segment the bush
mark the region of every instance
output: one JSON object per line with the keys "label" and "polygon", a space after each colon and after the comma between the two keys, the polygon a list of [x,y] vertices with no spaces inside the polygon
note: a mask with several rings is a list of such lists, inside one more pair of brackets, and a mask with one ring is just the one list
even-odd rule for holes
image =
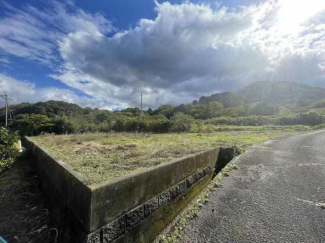
{"label": "bush", "polygon": [[211,133],[215,132],[215,126],[214,126],[211,124],[206,124],[202,126],[201,132],[204,133]]}
{"label": "bush", "polygon": [[323,116],[313,112],[310,112],[306,113],[302,113],[298,115],[294,116],[288,116],[280,117],[277,122],[280,125],[296,125],[300,124],[304,125],[315,126],[323,123],[324,119]]}
{"label": "bush", "polygon": [[207,123],[214,125],[233,125],[234,121],[233,122],[233,118],[229,117],[222,117],[218,118],[215,118],[207,120]]}
{"label": "bush", "polygon": [[325,108],[325,100],[321,100],[317,102],[316,102],[314,106],[316,108]]}
{"label": "bush", "polygon": [[1,126],[0,131],[0,171],[1,171],[11,165],[15,160],[18,157],[19,153],[18,149],[14,147],[14,145],[18,140],[19,137],[17,133],[13,133],[11,132],[7,129]]}
{"label": "bush", "polygon": [[152,116],[145,116],[141,118],[137,117],[129,118],[131,117],[121,116],[117,118],[112,129],[117,132],[146,132],[161,133],[165,133],[169,132],[171,126],[171,122],[163,115],[154,115]]}
{"label": "bush", "polygon": [[66,119],[62,118],[54,121],[54,123],[53,132],[57,134],[69,134],[74,133],[76,132],[76,128],[74,124],[70,121]]}
{"label": "bush", "polygon": [[115,122],[113,126],[113,130],[117,132],[121,132],[124,131],[125,128],[123,127],[125,127],[124,120],[120,118],[118,118]]}
{"label": "bush", "polygon": [[246,126],[257,126],[268,125],[273,123],[274,118],[270,116],[250,116],[248,117],[236,117],[238,118],[224,117],[216,118],[208,120],[207,122],[214,125],[227,125]]}
{"label": "bush", "polygon": [[150,124],[150,132],[157,133],[167,133],[170,131],[171,127],[171,121],[167,119],[164,115],[156,115],[158,116],[153,116],[151,121]]}
{"label": "bush", "polygon": [[314,112],[310,112],[308,113],[304,113],[300,114],[300,123],[305,125],[309,125],[313,126],[318,125],[323,123],[323,117],[320,115]]}
{"label": "bush", "polygon": [[110,132],[112,131],[113,123],[109,121],[105,122],[104,122],[98,125],[98,131],[101,132]]}
{"label": "bush", "polygon": [[176,113],[171,119],[172,122],[171,131],[176,132],[189,132],[191,129],[192,123],[194,123],[194,119],[190,116],[180,112]]}
{"label": "bush", "polygon": [[295,116],[281,116],[283,117],[279,117],[276,122],[277,125],[295,125],[299,124],[299,119]]}

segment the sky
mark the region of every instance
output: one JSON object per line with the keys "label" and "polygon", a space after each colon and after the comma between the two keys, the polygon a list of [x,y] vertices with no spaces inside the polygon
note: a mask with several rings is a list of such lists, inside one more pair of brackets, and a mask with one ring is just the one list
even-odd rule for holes
{"label": "sky", "polygon": [[232,0],[219,1],[209,0],[204,1],[156,0],[92,0],[60,0],[0,0],[0,94],[5,92],[9,95],[11,104],[23,102],[35,102],[51,100],[60,100],[90,107],[113,110],[139,106],[141,93],[143,93],[144,108],[155,108],[164,104],[175,105],[190,102],[200,97],[219,92],[234,91],[256,81],[290,81],[325,87],[325,1],[315,0]]}

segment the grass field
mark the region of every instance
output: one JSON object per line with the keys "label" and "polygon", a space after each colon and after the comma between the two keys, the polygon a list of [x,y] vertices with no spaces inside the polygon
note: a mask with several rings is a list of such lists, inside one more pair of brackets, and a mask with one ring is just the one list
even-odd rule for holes
{"label": "grass field", "polygon": [[310,130],[310,127],[298,126],[274,127],[228,127],[220,128],[220,132],[208,133],[174,134],[154,134],[132,133],[100,133],[69,135],[51,135],[47,134],[29,138],[50,153],[56,159],[66,162],[76,171],[81,173],[86,176],[88,185],[105,181],[131,173],[145,170],[150,167],[179,158],[207,150],[219,146],[231,146],[235,145],[242,149],[257,143],[261,143],[270,139],[280,136]]}

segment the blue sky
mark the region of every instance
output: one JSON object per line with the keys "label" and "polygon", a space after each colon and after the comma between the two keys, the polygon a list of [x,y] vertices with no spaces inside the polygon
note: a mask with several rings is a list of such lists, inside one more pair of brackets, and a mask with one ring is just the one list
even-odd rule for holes
{"label": "blue sky", "polygon": [[163,104],[178,104],[191,101],[203,95],[238,89],[252,82],[261,80],[280,81],[292,81],[325,87],[325,17],[325,3],[317,0],[267,0],[187,1],[118,0],[102,1],[97,0],[59,1],[32,0],[28,1],[0,1],[0,92],[7,92],[14,103],[43,101],[51,99],[77,103],[83,106],[117,109],[139,105],[139,94],[143,92],[145,107],[157,107]]}
{"label": "blue sky", "polygon": [[[77,1],[72,1],[71,12],[73,8],[79,8],[93,14],[100,13],[112,22],[117,29],[127,30],[136,26],[140,19],[154,19],[158,16],[155,10],[155,4],[154,0],[137,0],[133,1],[127,0],[112,0],[108,1],[98,0],[93,1],[85,0],[79,0]],[[12,56],[10,59],[11,63],[15,63],[14,67],[11,65],[4,65],[0,66],[0,72],[4,72],[17,79],[24,80],[22,79],[32,80],[38,88],[51,87],[65,88],[70,89],[70,87],[48,76],[52,72],[52,68],[45,65],[40,65],[37,63],[18,57]],[[46,1],[36,0],[27,1],[23,4],[21,0],[17,0],[13,1],[6,1],[6,3],[18,9],[23,9],[24,5],[29,5],[37,7],[40,11],[48,9],[49,6]],[[244,1],[236,0],[229,0],[222,3],[224,6],[231,7],[236,7],[239,3]],[[8,9],[5,7],[0,8],[0,18],[5,18],[8,14]],[[176,4],[180,4],[184,1],[178,0],[173,0],[169,3]],[[204,2],[215,6],[216,2],[214,1],[206,1]],[[194,0],[193,3],[202,3],[202,1],[196,1]],[[246,1],[246,4],[254,1]],[[4,55],[4,58],[9,58]]]}

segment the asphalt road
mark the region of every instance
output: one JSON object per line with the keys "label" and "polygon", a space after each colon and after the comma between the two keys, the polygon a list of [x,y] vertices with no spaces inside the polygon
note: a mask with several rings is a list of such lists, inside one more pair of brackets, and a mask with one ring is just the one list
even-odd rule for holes
{"label": "asphalt road", "polygon": [[210,194],[210,202],[200,211],[198,216],[185,230],[185,242],[238,242],[242,243],[249,242],[325,242],[325,208],[321,206],[325,201],[325,131],[317,131],[304,134],[272,140],[252,148],[237,158],[239,169],[231,173],[230,177],[225,178],[220,188]]}

